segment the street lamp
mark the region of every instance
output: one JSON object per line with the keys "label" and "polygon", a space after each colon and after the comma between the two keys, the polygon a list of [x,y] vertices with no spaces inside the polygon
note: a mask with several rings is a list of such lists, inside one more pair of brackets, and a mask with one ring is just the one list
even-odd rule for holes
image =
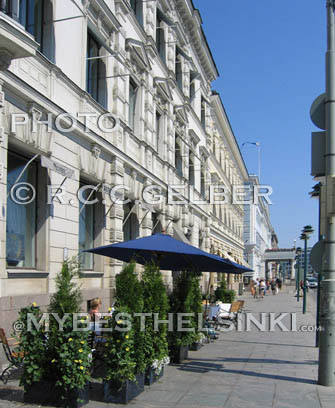
{"label": "street lamp", "polygon": [[308,225],[303,228],[300,238],[302,240],[304,240],[304,276],[303,297],[303,314],[307,313],[306,312],[307,300],[307,248],[307,241],[312,233],[314,232],[312,226]]}
{"label": "street lamp", "polygon": [[300,259],[302,251],[301,247],[297,247],[296,250],[296,282],[297,298],[298,303],[300,299]]}

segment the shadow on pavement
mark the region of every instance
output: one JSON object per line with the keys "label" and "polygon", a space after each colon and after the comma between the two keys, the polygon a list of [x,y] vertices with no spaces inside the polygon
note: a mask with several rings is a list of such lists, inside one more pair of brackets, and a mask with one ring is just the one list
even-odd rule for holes
{"label": "shadow on pavement", "polygon": [[178,368],[178,370],[183,371],[198,373],[205,373],[211,371],[215,372],[219,372],[233,374],[237,374],[256,377],[261,378],[274,379],[278,380],[295,382],[310,384],[317,384],[316,380],[286,376],[274,374],[268,374],[251,371],[235,369],[231,369],[225,368],[223,364],[215,364],[196,361],[198,360],[185,363]]}
{"label": "shadow on pavement", "polygon": [[278,346],[299,347],[311,348],[315,348],[315,346],[299,344],[295,344],[289,343],[291,344],[277,343],[271,343],[255,341],[256,342],[248,341],[242,341],[233,339],[229,340],[225,340],[221,338],[219,338],[218,341],[228,342],[232,343],[236,343],[255,344],[271,345]]}
{"label": "shadow on pavement", "polygon": [[242,358],[238,358],[222,357],[224,358],[210,359],[202,359],[200,358],[192,359],[192,363],[194,361],[213,361],[220,362],[218,361],[227,362],[232,362],[253,363],[258,363],[279,364],[284,364],[305,365],[317,365],[318,361],[314,360],[294,361],[290,360],[266,359],[262,359]]}

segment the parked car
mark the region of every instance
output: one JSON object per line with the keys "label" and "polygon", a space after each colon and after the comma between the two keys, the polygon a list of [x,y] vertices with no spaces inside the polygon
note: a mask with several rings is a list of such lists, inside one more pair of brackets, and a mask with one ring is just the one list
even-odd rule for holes
{"label": "parked car", "polygon": [[318,286],[318,279],[316,278],[308,278],[307,281],[307,287],[312,289],[313,288],[317,288]]}

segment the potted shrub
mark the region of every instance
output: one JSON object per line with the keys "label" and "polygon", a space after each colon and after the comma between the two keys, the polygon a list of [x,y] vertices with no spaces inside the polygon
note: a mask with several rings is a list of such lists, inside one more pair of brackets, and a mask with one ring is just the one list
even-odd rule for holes
{"label": "potted shrub", "polygon": [[192,313],[194,313],[194,317],[190,319],[194,322],[191,323],[194,328],[194,334],[193,341],[189,348],[191,350],[196,351],[200,349],[203,344],[203,335],[201,329],[203,328],[199,326],[199,315],[203,315],[202,304],[202,297],[199,282],[199,278],[194,274],[190,277],[191,283],[191,291],[190,295],[191,301],[190,308],[191,306]]}
{"label": "potted shrub", "polygon": [[181,273],[176,279],[173,292],[170,296],[170,312],[174,313],[173,326],[173,331],[168,333],[169,351],[172,362],[176,363],[180,363],[188,357],[188,349],[195,339],[195,329],[196,331],[195,317],[184,319],[190,321],[183,324],[183,328],[188,328],[192,331],[178,331],[178,313],[194,313],[194,279],[198,279],[194,273],[187,271],[181,272]]}
{"label": "potted shrub", "polygon": [[135,346],[136,342],[136,333],[133,327],[133,319],[126,308],[119,307],[106,322],[106,327],[112,330],[107,332],[107,340],[104,345],[105,370],[106,372],[103,383],[104,401],[111,403],[122,403],[126,404],[144,390],[144,375],[137,373],[136,354],[136,350]]}
{"label": "potted shrub", "polygon": [[[57,291],[52,297],[49,309],[49,328],[43,327],[42,332],[46,330],[42,341],[40,329],[32,333],[33,338],[29,338],[28,334],[24,331],[21,335],[24,339],[21,348],[24,354],[28,356],[31,352],[30,347],[27,342],[35,343],[40,348],[43,341],[44,348],[42,352],[40,374],[36,375],[32,372],[36,370],[36,360],[24,357],[24,372],[21,380],[25,389],[24,398],[25,402],[62,406],[71,408],[85,405],[88,401],[88,383],[90,378],[89,369],[91,362],[91,349],[88,343],[88,332],[74,327],[74,320],[81,310],[82,298],[80,288],[73,282],[74,278],[79,276],[79,269],[75,263],[67,261],[63,263],[61,272],[56,278]],[[86,325],[85,318],[77,325],[83,329]],[[63,326],[60,330],[59,320],[63,320]],[[37,317],[41,313],[36,311]],[[24,314],[26,310],[20,310]]]}
{"label": "potted shrub", "polygon": [[145,385],[150,385],[163,375],[165,366],[169,363],[167,333],[168,328],[166,324],[160,324],[156,331],[154,325],[155,317],[160,320],[166,320],[169,306],[167,294],[159,268],[153,263],[148,263],[145,267],[142,277],[143,295],[144,306],[142,312],[151,314],[151,316],[147,316],[145,322],[145,344],[144,355],[146,364],[145,381]]}
{"label": "potted shrub", "polygon": [[215,291],[215,299],[216,301],[220,301],[224,303],[231,303],[235,300],[236,296],[236,294],[234,290],[228,290],[227,288],[227,284],[225,280],[226,279],[222,279],[220,283],[220,284]]}
{"label": "potted shrub", "polygon": [[[115,310],[111,318],[107,319],[106,326],[112,330],[107,332],[107,341],[105,345],[105,354],[106,378],[104,378],[104,402],[127,403],[144,390],[144,374],[146,365],[144,353],[145,343],[144,331],[140,330],[140,319],[134,319],[134,314],[143,312],[143,297],[142,286],[137,277],[135,271],[135,264],[132,263],[125,266],[121,272],[116,277],[116,295]],[[126,319],[117,318],[121,313],[127,313]]]}

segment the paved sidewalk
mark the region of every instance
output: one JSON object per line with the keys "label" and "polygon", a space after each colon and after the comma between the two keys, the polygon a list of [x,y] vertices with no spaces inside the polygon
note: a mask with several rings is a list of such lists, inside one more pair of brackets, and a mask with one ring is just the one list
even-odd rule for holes
{"label": "paved sidewalk", "polygon": [[[335,388],[316,386],[318,350],[314,347],[315,333],[298,331],[301,325],[315,325],[315,305],[313,292],[309,294],[307,315],[301,314],[302,300],[298,303],[294,295],[286,290],[275,296],[267,295],[264,300],[251,299],[249,293],[243,297],[246,301],[245,312],[251,312],[258,320],[260,312],[273,312],[277,315],[281,312],[296,313],[296,332],[283,332],[277,328],[274,332],[261,332],[254,327],[249,332],[241,331],[221,332],[219,339],[196,352],[190,352],[190,359],[182,365],[168,365],[163,379],[149,388],[128,405],[133,408],[170,408],[174,407],[187,408],[195,407],[254,408],[270,407],[281,408],[297,407],[312,408],[333,408],[335,404]],[[11,393],[0,387],[0,408],[6,408],[25,406],[20,400],[22,393],[15,392]],[[88,408],[109,407],[116,407],[117,405],[91,401],[87,406]],[[290,318],[288,315],[282,322],[290,329]],[[8,402],[9,398],[17,401]]]}

